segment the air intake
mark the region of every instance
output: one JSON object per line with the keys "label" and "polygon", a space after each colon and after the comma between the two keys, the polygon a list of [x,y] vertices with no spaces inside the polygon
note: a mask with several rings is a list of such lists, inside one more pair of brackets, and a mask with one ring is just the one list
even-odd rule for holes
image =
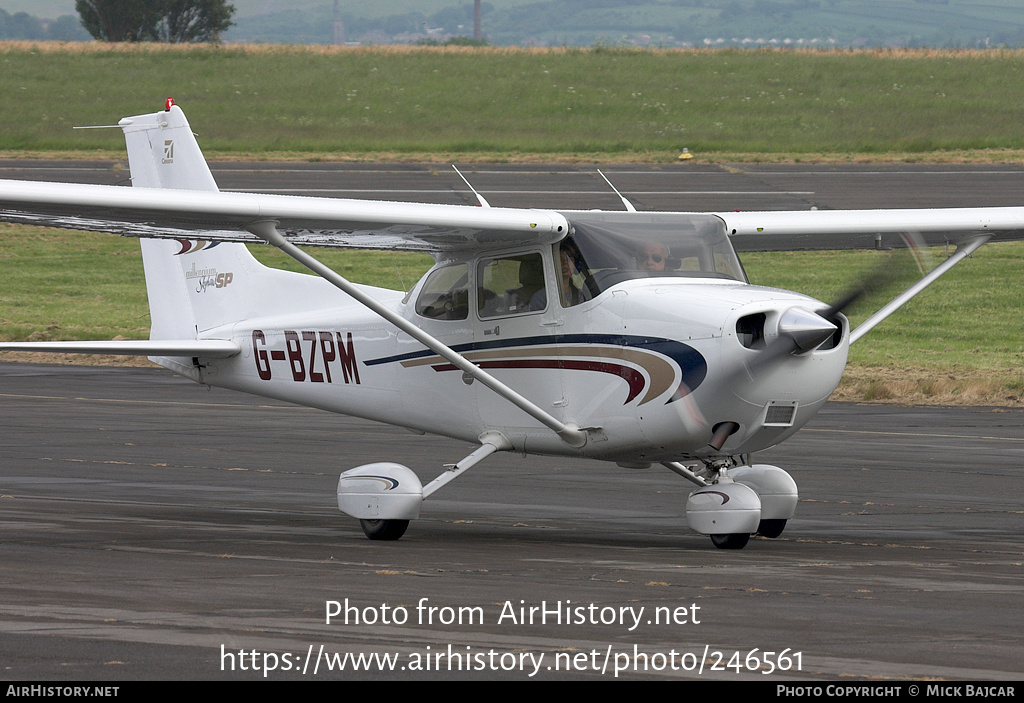
{"label": "air intake", "polygon": [[763,425],[768,426],[785,427],[792,426],[797,408],[796,402],[792,401],[772,401],[767,408],[766,415]]}
{"label": "air intake", "polygon": [[756,349],[763,348],[765,344],[764,333],[764,328],[767,316],[763,313],[757,313],[755,314],[747,315],[739,319],[736,324],[736,331],[737,337],[743,347],[750,349]]}

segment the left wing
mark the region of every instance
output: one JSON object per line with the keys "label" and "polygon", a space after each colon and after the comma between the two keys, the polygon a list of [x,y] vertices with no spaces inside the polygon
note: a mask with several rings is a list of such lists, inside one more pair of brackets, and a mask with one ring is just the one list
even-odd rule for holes
{"label": "left wing", "polygon": [[981,235],[989,235],[995,241],[1024,239],[1024,207],[988,207],[980,208],[772,211],[715,213],[724,223],[736,251],[824,250],[902,247],[901,234],[914,234],[927,245],[962,244]]}
{"label": "left wing", "polygon": [[[774,251],[871,248],[884,249],[907,246],[954,244],[957,250],[851,332],[850,343],[854,343],[952,268],[990,240],[1024,240],[1024,207],[990,207],[984,208],[909,209],[874,210],[716,213],[724,222],[736,251]],[[860,293],[853,293],[853,301]],[[864,281],[859,287],[864,290]]]}

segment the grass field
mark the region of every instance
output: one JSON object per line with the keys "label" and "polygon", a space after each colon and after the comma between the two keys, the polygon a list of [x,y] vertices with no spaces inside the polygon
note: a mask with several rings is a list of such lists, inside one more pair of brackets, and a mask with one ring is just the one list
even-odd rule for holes
{"label": "grass field", "polygon": [[249,46],[183,48],[163,45],[36,44],[0,43],[0,95],[5,96],[0,136],[0,150],[12,152],[122,150],[118,130],[72,131],[71,126],[113,124],[122,116],[154,111],[169,94],[183,106],[209,153],[354,155],[372,158],[382,153],[415,158],[434,153],[479,154],[498,161],[533,155],[671,160],[685,147],[701,156],[728,153],[768,154],[917,155],[968,150],[1024,150],[1024,132],[1018,127],[1024,110],[1024,51],[893,51],[849,52],[636,50],[607,48],[546,50],[389,47],[374,48]]}

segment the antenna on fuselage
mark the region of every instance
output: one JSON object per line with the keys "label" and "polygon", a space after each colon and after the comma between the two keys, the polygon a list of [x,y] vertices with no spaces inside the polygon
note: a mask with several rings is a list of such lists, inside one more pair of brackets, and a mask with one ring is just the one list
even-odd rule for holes
{"label": "antenna on fuselage", "polygon": [[636,212],[635,208],[619,191],[611,182],[600,169],[597,170],[599,174],[618,196],[628,212]]}
{"label": "antenna on fuselage", "polygon": [[455,171],[470,189],[478,200],[479,206],[487,208],[491,207],[487,201],[472,185],[468,180],[456,166],[452,164],[452,166]]}

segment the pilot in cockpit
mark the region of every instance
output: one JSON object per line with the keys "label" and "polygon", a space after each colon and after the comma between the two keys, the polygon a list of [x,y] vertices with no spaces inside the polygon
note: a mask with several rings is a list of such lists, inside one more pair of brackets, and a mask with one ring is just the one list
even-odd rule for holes
{"label": "pilot in cockpit", "polygon": [[655,242],[647,242],[636,252],[636,268],[640,270],[656,272],[666,270],[666,265],[669,255],[669,250],[667,246],[661,243]]}

